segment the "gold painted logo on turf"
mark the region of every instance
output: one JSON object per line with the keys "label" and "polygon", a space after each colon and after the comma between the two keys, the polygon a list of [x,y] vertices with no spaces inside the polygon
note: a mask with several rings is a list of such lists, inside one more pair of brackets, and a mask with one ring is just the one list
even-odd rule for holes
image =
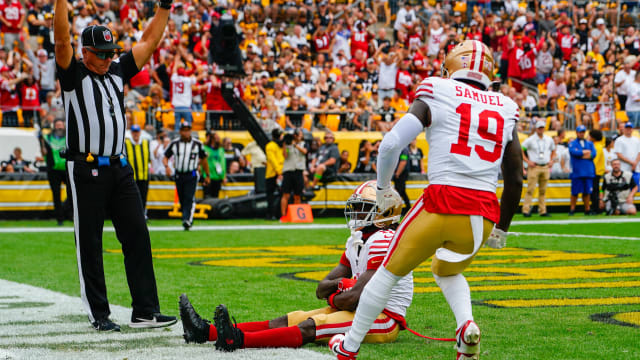
{"label": "gold painted logo on turf", "polygon": [[[493,307],[510,308],[523,307],[630,305],[640,303],[640,298],[636,292],[624,291],[629,288],[640,288],[640,262],[627,261],[624,255],[511,248],[495,250],[484,247],[471,265],[464,272],[473,293],[482,293],[485,299],[476,303]],[[194,265],[290,269],[291,271],[279,276],[308,281],[319,281],[334,267],[343,251],[343,247],[328,245],[310,245],[304,246],[215,247],[205,248],[179,248],[153,249],[153,256],[157,259],[190,259]],[[430,262],[426,262],[414,271],[415,293],[440,292],[431,274]],[[618,294],[612,298],[611,293],[604,293],[602,298],[596,295],[584,296],[585,292],[593,294],[590,289],[617,289]],[[518,294],[504,296],[511,291]],[[106,250],[110,252],[121,252],[118,250]]]}

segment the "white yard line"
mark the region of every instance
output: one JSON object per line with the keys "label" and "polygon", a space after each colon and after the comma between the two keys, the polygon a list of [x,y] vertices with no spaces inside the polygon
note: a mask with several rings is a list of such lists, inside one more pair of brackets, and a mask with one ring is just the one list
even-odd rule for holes
{"label": "white yard line", "polygon": [[616,240],[621,240],[640,241],[640,237],[624,237],[620,236],[598,235],[572,234],[558,234],[548,233],[526,232],[509,232],[509,235],[522,236],[528,236],[551,237],[574,238],[588,238],[593,239]]}
{"label": "white yard line", "polygon": [[[182,338],[182,327],[179,323],[167,329],[152,329],[144,331],[132,331],[127,325],[131,310],[121,306],[111,305],[112,319],[124,326],[122,333],[97,333],[90,325],[82,309],[81,299],[41,288],[0,279],[0,359],[5,360],[30,359],[75,360],[126,359],[146,360],[165,359],[216,359],[229,360],[294,359],[319,360],[332,359],[328,350],[323,353],[304,349],[247,349],[229,353],[217,352],[212,342],[201,345],[185,344]],[[144,348],[129,349],[132,342],[145,339]],[[164,310],[168,313],[176,313],[178,309]],[[157,347],[152,345],[157,341]]]}

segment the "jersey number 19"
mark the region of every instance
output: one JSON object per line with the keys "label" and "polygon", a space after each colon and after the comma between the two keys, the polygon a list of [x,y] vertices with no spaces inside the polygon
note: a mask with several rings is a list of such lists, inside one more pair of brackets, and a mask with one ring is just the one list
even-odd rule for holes
{"label": "jersey number 19", "polygon": [[[451,145],[450,152],[469,157],[474,149],[479,158],[485,161],[494,162],[501,157],[504,120],[500,114],[496,111],[485,109],[478,114],[479,122],[477,129],[477,134],[482,138],[494,143],[493,151],[489,151],[480,145],[476,145],[473,149],[469,145],[469,141],[471,122],[471,104],[467,103],[462,103],[456,109],[456,113],[459,114],[461,119],[457,143]],[[490,119],[494,119],[496,122],[496,133],[489,132]]]}

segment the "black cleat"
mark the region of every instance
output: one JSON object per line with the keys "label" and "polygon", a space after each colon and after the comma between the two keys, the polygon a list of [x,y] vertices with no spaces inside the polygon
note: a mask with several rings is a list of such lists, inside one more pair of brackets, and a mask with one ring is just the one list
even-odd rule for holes
{"label": "black cleat", "polygon": [[244,341],[244,333],[238,328],[234,318],[232,323],[226,306],[222,304],[216,307],[214,318],[215,325],[217,332],[217,340],[215,344],[216,349],[222,351],[231,352],[243,347]]}
{"label": "black cleat", "polygon": [[551,217],[551,214],[547,213],[542,213],[544,214],[540,214],[540,217]]}
{"label": "black cleat", "polygon": [[185,231],[189,231],[191,227],[191,224],[189,222],[185,221],[184,221],[182,225]]}
{"label": "black cleat", "polygon": [[523,217],[528,217],[526,218],[531,217],[531,212],[527,213],[523,213]]}
{"label": "black cleat", "polygon": [[115,332],[119,332],[121,331],[120,326],[109,319],[105,318],[106,319],[100,319],[93,322],[92,325],[97,331],[109,332],[111,331]]}
{"label": "black cleat", "polygon": [[181,294],[179,303],[180,315],[184,332],[183,336],[187,344],[188,343],[204,343],[208,340],[210,321],[204,319],[195,311],[186,294]]}

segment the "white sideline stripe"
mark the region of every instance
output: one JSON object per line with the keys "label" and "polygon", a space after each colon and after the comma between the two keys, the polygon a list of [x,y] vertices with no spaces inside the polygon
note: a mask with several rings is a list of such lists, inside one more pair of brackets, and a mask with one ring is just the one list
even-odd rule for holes
{"label": "white sideline stripe", "polygon": [[[162,360],[188,359],[193,360],[215,359],[226,360],[252,360],[271,359],[288,360],[292,359],[321,360],[335,359],[327,351],[317,352],[305,349],[242,349],[232,353],[216,352],[213,343],[198,345],[184,343],[182,326],[178,324],[167,328],[138,331],[129,329],[127,325],[132,310],[115,304],[110,306],[112,312],[111,319],[124,326],[121,333],[97,333],[89,324],[79,298],[32,286],[0,279],[0,320],[0,360],[35,359],[60,360],[113,359]],[[146,339],[144,347],[123,350],[123,343]],[[79,315],[84,319],[76,321],[68,319]],[[42,307],[35,305],[29,307],[28,303],[44,303]],[[167,313],[176,313],[178,308],[167,310]],[[14,303],[17,307],[7,307]],[[15,322],[28,322],[22,324]]]}
{"label": "white sideline stripe", "polygon": [[588,219],[554,220],[529,220],[515,221],[510,224],[513,225],[540,225],[555,224],[559,225],[582,224],[588,224],[611,223],[640,223],[640,218],[603,218],[601,219]]}
{"label": "white sideline stripe", "polygon": [[[267,230],[330,229],[346,229],[346,224],[295,224],[289,225],[278,224],[274,225],[196,225],[189,230],[194,231],[223,231],[246,230]],[[606,218],[604,219],[582,219],[568,220],[535,220],[515,221],[510,225],[559,225],[582,224],[615,223],[640,223],[640,218]],[[74,231],[72,227],[9,227],[5,228],[0,228],[0,233],[70,233]],[[184,231],[183,226],[149,226],[149,230],[157,232],[168,231]],[[104,228],[104,232],[114,232],[112,225]]]}
{"label": "white sideline stripe", "polygon": [[[346,224],[299,224],[295,225],[206,225],[194,226],[189,231],[222,231],[245,230],[283,230],[287,229],[291,230],[308,229],[347,229]],[[0,233],[24,233],[26,232],[33,233],[60,232],[67,233],[73,232],[73,228],[69,227],[34,227],[32,228],[0,228]],[[184,231],[183,226],[150,226],[149,231]],[[104,228],[104,232],[115,232],[115,229],[111,226]]]}
{"label": "white sideline stripe", "polygon": [[552,237],[575,238],[590,238],[594,239],[617,240],[623,240],[640,241],[640,237],[627,237],[615,236],[595,235],[573,234],[563,234],[541,233],[534,233],[536,232],[531,233],[525,232],[509,232],[508,235],[523,236],[529,236]]}

